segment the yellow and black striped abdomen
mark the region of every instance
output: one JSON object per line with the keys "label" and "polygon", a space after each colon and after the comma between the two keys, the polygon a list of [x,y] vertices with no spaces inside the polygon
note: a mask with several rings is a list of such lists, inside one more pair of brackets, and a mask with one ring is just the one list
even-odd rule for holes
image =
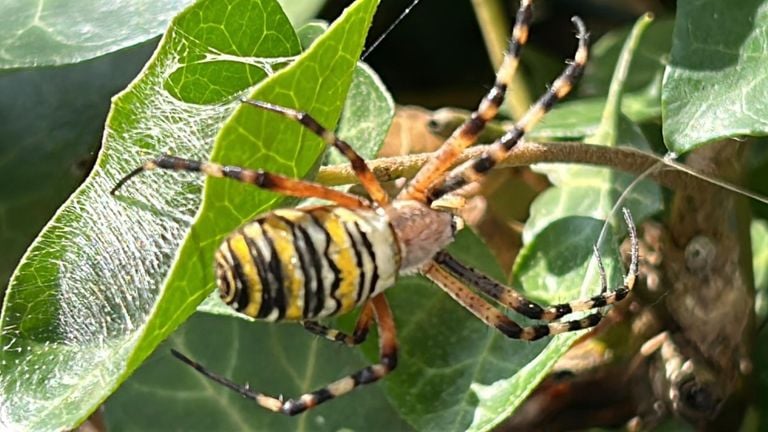
{"label": "yellow and black striped abdomen", "polygon": [[313,319],[344,313],[359,305],[372,296],[393,285],[400,265],[399,248],[387,216],[368,210],[351,210],[333,205],[304,209],[282,209],[265,214],[239,228],[225,239],[216,254],[216,274],[222,300],[240,312],[258,319],[271,321]]}

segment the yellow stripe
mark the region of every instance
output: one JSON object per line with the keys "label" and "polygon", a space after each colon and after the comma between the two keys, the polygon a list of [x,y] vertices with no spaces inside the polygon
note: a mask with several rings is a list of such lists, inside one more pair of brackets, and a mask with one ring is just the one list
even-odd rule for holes
{"label": "yellow stripe", "polygon": [[280,209],[272,211],[274,215],[275,214],[291,221],[297,224],[302,224],[308,217],[306,212],[298,210],[292,209]]}
{"label": "yellow stripe", "polygon": [[[249,316],[255,317],[258,313],[262,299],[262,284],[257,271],[254,261],[247,244],[244,236],[239,233],[233,233],[229,239],[229,245],[235,259],[240,262],[242,272],[245,276],[247,285],[244,289],[249,289],[249,302],[243,313]],[[247,229],[254,224],[250,224],[246,227],[246,234],[253,239],[253,234],[248,233]]]}
{"label": "yellow stripe", "polygon": [[298,267],[298,253],[295,249],[294,239],[290,228],[278,218],[271,215],[265,221],[263,228],[273,241],[276,250],[282,264],[284,284],[289,290],[285,318],[287,320],[299,320],[303,318],[304,288],[304,276]]}
{"label": "yellow stripe", "polygon": [[343,222],[348,222],[357,221],[361,219],[358,215],[351,211],[338,207],[332,209],[332,213],[324,214],[320,213],[319,215],[324,226],[331,238],[332,244],[330,251],[331,258],[339,269],[341,273],[341,283],[339,288],[336,293],[336,297],[341,301],[341,308],[337,313],[343,313],[349,311],[354,308],[360,274],[360,270],[357,265],[356,259],[352,251],[353,245],[344,228]]}

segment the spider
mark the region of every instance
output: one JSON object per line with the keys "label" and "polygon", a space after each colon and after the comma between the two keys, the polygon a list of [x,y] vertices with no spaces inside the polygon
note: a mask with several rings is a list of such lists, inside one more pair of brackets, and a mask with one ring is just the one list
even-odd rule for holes
{"label": "spider", "polygon": [[[622,300],[633,288],[637,274],[637,245],[635,229],[628,210],[623,211],[632,241],[632,260],[622,286],[608,293],[601,264],[603,292],[595,297],[547,307],[537,305],[514,290],[461,263],[444,250],[464,222],[452,212],[438,207],[438,199],[463,198],[473,194],[484,177],[558,101],[567,95],[583,71],[588,55],[586,28],[581,20],[573,17],[580,41],[574,58],[548,90],[508,132],[491,145],[483,155],[448,171],[463,150],[474,143],[487,122],[496,116],[519,60],[520,50],[527,41],[533,0],[523,0],[518,11],[510,44],[494,84],[471,117],[455,131],[392,201],[361,157],[351,147],[313,119],[309,114],[263,101],[242,100],[247,104],[294,120],[342,153],[348,160],[371,200],[310,182],[263,171],[163,155],[144,163],[121,179],[112,190],[113,195],[129,179],[142,172],[157,169],[200,172],[208,176],[229,178],[293,197],[325,199],[333,204],[306,208],[274,210],[246,223],[226,237],[215,254],[215,272],[221,299],[240,313],[265,321],[297,321],[313,334],[354,347],[364,341],[374,320],[378,328],[380,351],[379,361],[322,388],[291,400],[270,396],[242,386],[212,372],[175,350],[174,355],[207,377],[272,411],[293,416],[386,376],[396,368],[398,347],[394,320],[383,291],[394,285],[398,274],[419,273],[426,276],[487,325],[497,329],[509,338],[532,341],[546,336],[593,327],[603,318],[599,309],[580,319],[559,321],[574,312],[593,310]],[[318,319],[339,315],[359,307],[361,311],[351,335],[322,325]],[[545,321],[528,327],[520,326],[480,294],[529,318]]]}

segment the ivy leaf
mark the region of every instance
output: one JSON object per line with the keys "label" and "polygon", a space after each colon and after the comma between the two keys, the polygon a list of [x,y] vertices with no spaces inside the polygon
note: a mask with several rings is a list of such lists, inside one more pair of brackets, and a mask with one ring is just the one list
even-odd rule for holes
{"label": "ivy leaf", "polygon": [[[661,83],[660,79],[669,60],[669,52],[671,48],[674,20],[670,18],[661,18],[653,21],[643,33],[637,43],[624,85],[624,92],[628,94],[649,91],[649,86],[659,87]],[[630,35],[633,26],[629,26],[611,31],[602,36],[591,48],[591,57],[579,86],[580,95],[608,95],[613,73],[623,49],[624,43]],[[657,89],[656,94],[660,94]]]}
{"label": "ivy leaf", "polygon": [[109,98],[128,84],[138,73],[153,51],[157,40],[86,63],[31,71],[15,71],[0,75],[0,94],[5,95],[0,102],[0,115],[4,120],[0,125],[0,186],[0,245],[0,293],[4,293],[11,273],[26,249],[58,208],[86,177],[95,157],[103,130],[103,123],[109,109]]}
{"label": "ivy leaf", "polygon": [[[262,65],[283,62],[301,51],[297,37],[276,1],[198,2],[176,18],[149,65],[129,89],[114,100],[103,148],[95,170],[34,243],[13,276],[2,311],[0,340],[4,347],[0,364],[0,393],[4,402],[0,422],[9,427],[35,430],[73,428],[101,403],[194,309],[211,288],[211,254],[221,236],[235,220],[279,202],[277,198],[248,189],[249,201],[237,209],[243,199],[222,184],[210,183],[199,218],[193,219],[200,206],[200,177],[153,173],[132,181],[115,198],[107,194],[117,179],[149,156],[165,151],[207,160],[213,137],[221,130],[212,158],[233,160],[299,176],[307,174],[323,154],[319,139],[291,125],[265,129],[266,113],[241,108],[229,119],[236,102],[221,104],[190,103],[206,93],[202,79],[173,94],[173,72],[200,61],[201,52],[262,59]],[[285,104],[299,103],[331,127],[338,118],[376,1],[361,0],[354,4],[308,52],[258,85],[253,96]],[[245,131],[253,132],[236,145],[228,145]],[[240,45],[238,36],[247,37],[254,45]],[[208,213],[221,211],[221,218]],[[249,77],[239,83],[252,83]]]}
{"label": "ivy leaf", "polygon": [[37,66],[58,65],[82,61],[146,41],[160,34],[174,15],[192,2],[188,0],[156,1],[141,1],[121,0],[108,2],[76,0],[69,2],[40,1],[36,2],[4,2],[0,8],[0,69]]}
{"label": "ivy leaf", "polygon": [[367,364],[357,349],[340,346],[312,335],[296,324],[272,324],[197,313],[166,341],[107,402],[104,414],[109,430],[300,430],[323,431],[355,430],[386,431],[409,431],[410,427],[387,402],[384,389],[380,384],[363,387],[297,417],[288,417],[270,412],[229,390],[210,381],[171,356],[169,348],[175,348],[216,372],[259,391],[291,397],[327,384]]}
{"label": "ivy leaf", "polygon": [[[192,0],[146,1],[116,0],[108,2],[85,0],[77,0],[60,3],[40,1],[36,2],[5,2],[0,7],[0,69],[60,65],[80,62],[144,42],[157,36],[165,29],[173,16],[190,4]],[[294,26],[300,25],[316,15],[325,0],[280,0]],[[237,2],[232,2],[233,10],[238,8]]]}
{"label": "ivy leaf", "polygon": [[764,78],[764,72],[768,66],[768,47],[764,36],[768,30],[768,3],[764,0],[747,0],[734,4],[717,0],[681,1],[678,6],[670,62],[663,85],[662,100],[664,141],[670,150],[681,154],[708,142],[735,136],[768,134],[768,123],[764,120],[768,115],[768,83]]}

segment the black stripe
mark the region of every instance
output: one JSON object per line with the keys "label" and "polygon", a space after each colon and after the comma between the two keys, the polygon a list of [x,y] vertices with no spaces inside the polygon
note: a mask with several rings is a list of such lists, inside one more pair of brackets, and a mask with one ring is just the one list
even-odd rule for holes
{"label": "black stripe", "polygon": [[488,171],[494,167],[496,163],[491,156],[485,155],[477,159],[476,159],[472,165],[472,167],[477,173],[482,174]]}
{"label": "black stripe", "polygon": [[262,283],[261,304],[256,316],[256,318],[266,318],[271,314],[273,307],[273,293],[272,288],[274,284],[269,278],[266,261],[261,251],[256,242],[256,240],[247,235],[243,232],[241,232],[246,240],[246,243],[256,266],[258,276]]}
{"label": "black stripe", "polygon": [[427,204],[430,204],[437,199],[466,185],[468,181],[460,175],[457,176],[451,176],[446,179],[444,183],[436,188],[432,189],[428,194],[427,200]]}
{"label": "black stripe", "polygon": [[589,309],[602,307],[607,305],[606,297],[603,295],[598,295],[591,298],[590,301],[592,304]]}
{"label": "black stripe", "polygon": [[546,336],[550,335],[551,331],[550,327],[547,325],[536,325],[529,328],[534,331],[534,336],[529,339],[531,341],[540,339]]}
{"label": "black stripe", "polygon": [[[304,299],[303,304],[302,317],[307,318],[310,310],[310,300],[315,298],[314,294],[314,290],[310,290],[310,284],[309,282],[312,277],[308,267],[310,258],[307,253],[307,247],[305,243],[305,238],[299,235],[298,226],[290,220],[280,215],[276,215],[282,222],[291,229],[293,237],[293,246],[298,258],[304,281],[302,288],[304,292],[303,295]],[[315,291],[317,285],[314,285]]]}
{"label": "black stripe", "polygon": [[366,232],[362,231],[359,226],[357,222],[355,222],[356,227],[357,227],[361,237],[364,247],[367,252],[372,263],[373,270],[368,290],[365,296],[370,296],[374,291],[378,282],[379,278],[378,269],[378,265],[375,253],[373,246],[371,242],[367,236]]}
{"label": "black stripe", "polygon": [[[355,305],[360,302],[362,293],[365,289],[365,281],[366,277],[364,267],[363,259],[356,240],[350,229],[350,225],[344,223],[343,226],[346,233],[350,240],[352,249],[353,249],[357,265],[359,271],[358,286],[355,298]],[[357,227],[355,222],[355,228],[356,226],[359,234],[359,227]]]}
{"label": "black stripe", "polygon": [[314,281],[314,290],[308,299],[305,290],[305,317],[316,317],[323,308],[325,300],[325,294],[322,275],[322,264],[319,255],[309,234],[303,226],[297,224],[296,229],[304,241],[306,248],[307,255],[309,256],[313,271]]}
{"label": "black stripe", "polygon": [[545,112],[549,111],[560,99],[556,93],[557,89],[553,88],[543,95],[539,101],[539,105],[542,107]]}
{"label": "black stripe", "polygon": [[[526,28],[526,30],[530,31],[529,23],[531,22],[532,18],[532,7],[525,7],[518,10],[516,17],[516,22],[522,24],[521,27]],[[513,36],[510,42],[508,54],[513,57],[519,58],[520,54],[523,44]],[[514,29],[513,32],[514,35]]]}
{"label": "black stripe", "polygon": [[315,400],[315,406],[326,401],[334,398],[335,396],[326,388],[322,388],[311,393]]}
{"label": "black stripe", "polygon": [[202,162],[194,160],[190,160],[168,155],[162,155],[154,161],[159,168],[176,170],[180,170],[198,172],[201,170]]}
{"label": "black stripe", "polygon": [[280,320],[285,316],[286,308],[286,293],[285,278],[283,272],[282,264],[273,240],[264,228],[264,219],[258,221],[262,228],[263,232],[263,237],[270,251],[270,255],[267,266],[267,270],[273,277],[275,281],[274,298],[274,306],[278,311],[278,316],[276,320]]}
{"label": "black stripe", "polygon": [[516,339],[520,339],[522,332],[522,328],[512,320],[507,318],[508,317],[504,317],[499,321],[494,326],[506,336],[510,338]]}
{"label": "black stripe", "polygon": [[508,52],[508,55],[512,57],[513,58],[520,58],[520,53],[522,49],[523,44],[521,44],[516,38],[515,40],[514,35],[510,40]]}
{"label": "black stripe", "polygon": [[482,131],[485,126],[486,122],[483,118],[480,117],[478,113],[473,113],[469,120],[466,121],[461,131],[462,135],[466,137],[475,137]]}
{"label": "black stripe", "polygon": [[614,297],[616,302],[623,300],[628,294],[630,290],[625,287],[617,288],[614,292]]}
{"label": "black stripe", "polygon": [[572,308],[570,304],[560,304],[552,306],[549,308],[555,311],[555,318],[559,318],[569,314],[573,312]]}
{"label": "black stripe", "polygon": [[[314,214],[310,214],[311,217],[320,230],[325,234],[326,242],[326,247],[324,248],[323,255],[326,261],[334,275],[334,279],[329,290],[330,297],[335,301],[335,310],[329,314],[333,315],[340,309],[341,305],[340,301],[336,298],[334,294],[339,288],[341,281],[341,274],[339,269],[331,258],[329,252],[332,242],[332,238],[320,221]],[[324,208],[316,209],[317,210],[323,209],[321,210],[328,212],[328,210]],[[329,215],[330,217],[334,215]]]}
{"label": "black stripe", "polygon": [[521,129],[516,126],[510,130],[503,135],[499,140],[499,142],[504,148],[507,151],[511,150],[519,141],[521,139],[525,132]]}
{"label": "black stripe", "polygon": [[315,120],[309,115],[303,112],[299,112],[296,117],[299,122],[316,135],[321,136],[325,133],[326,129]]}
{"label": "black stripe", "polygon": [[358,371],[351,376],[354,382],[355,387],[362,385],[371,383],[379,380],[382,376],[377,375],[375,371],[372,366],[368,366]]}
{"label": "black stripe", "polygon": [[499,106],[503,103],[506,93],[507,87],[506,83],[500,82],[496,82],[493,87],[489,92],[486,97],[489,102],[498,109]]}

